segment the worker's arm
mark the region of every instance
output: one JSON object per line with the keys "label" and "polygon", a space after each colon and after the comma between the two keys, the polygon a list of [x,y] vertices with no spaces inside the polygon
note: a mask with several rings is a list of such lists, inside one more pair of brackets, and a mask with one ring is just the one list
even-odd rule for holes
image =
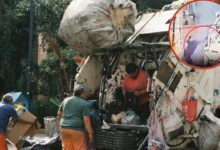
{"label": "worker's arm", "polygon": [[94,132],[92,127],[91,124],[89,116],[83,116],[83,119],[85,127],[89,135],[89,140],[91,143],[94,139]]}
{"label": "worker's arm", "polygon": [[58,118],[61,118],[63,114],[63,102],[62,102],[58,110],[57,114]]}
{"label": "worker's arm", "polygon": [[32,124],[36,123],[36,119],[34,119],[31,121],[27,121],[18,117],[18,115],[14,108],[13,107],[10,111],[10,114],[14,123],[19,122],[19,123],[28,124]]}
{"label": "worker's arm", "polygon": [[63,114],[63,112],[59,110],[58,109],[57,115],[60,119],[61,118]]}

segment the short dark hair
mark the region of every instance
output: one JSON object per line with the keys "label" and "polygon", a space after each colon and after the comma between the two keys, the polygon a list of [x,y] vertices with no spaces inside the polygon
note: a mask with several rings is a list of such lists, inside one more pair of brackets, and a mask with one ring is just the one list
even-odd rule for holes
{"label": "short dark hair", "polygon": [[126,72],[129,74],[135,73],[138,69],[138,66],[136,64],[132,63],[128,63],[126,66]]}
{"label": "short dark hair", "polygon": [[75,91],[74,94],[75,96],[80,97],[80,95],[85,91],[83,90],[77,90],[79,91]]}

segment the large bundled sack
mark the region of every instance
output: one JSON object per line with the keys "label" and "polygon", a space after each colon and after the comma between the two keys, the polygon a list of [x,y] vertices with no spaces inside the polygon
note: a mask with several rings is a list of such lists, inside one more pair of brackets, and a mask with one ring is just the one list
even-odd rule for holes
{"label": "large bundled sack", "polygon": [[111,46],[122,42],[131,35],[134,31],[134,25],[136,18],[137,14],[136,5],[129,0],[73,0],[70,5],[66,9],[62,20],[60,25],[59,32],[60,37],[70,46],[75,50],[93,53],[97,52],[101,49],[110,47]]}

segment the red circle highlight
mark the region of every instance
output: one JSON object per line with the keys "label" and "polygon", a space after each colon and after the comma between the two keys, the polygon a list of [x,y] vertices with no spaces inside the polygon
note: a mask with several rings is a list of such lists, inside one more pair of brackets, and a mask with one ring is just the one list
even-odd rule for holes
{"label": "red circle highlight", "polygon": [[[189,67],[196,69],[205,70],[214,68],[218,66],[220,66],[220,64],[212,65],[214,66],[202,67],[196,66],[189,64],[185,61],[179,57],[175,51],[176,47],[174,46],[173,45],[171,41],[172,39],[171,35],[171,31],[172,25],[178,13],[182,10],[187,6],[192,3],[199,2],[208,2],[213,3],[219,5],[220,8],[220,3],[216,2],[218,1],[210,0],[193,0],[195,1],[191,1],[187,3],[178,9],[177,11],[172,18],[169,25],[168,34],[168,39],[170,44],[170,48],[173,53],[177,59],[179,61],[183,64],[188,66]],[[215,30],[220,36],[220,34],[217,29],[214,28],[209,25],[200,25],[192,27],[192,29],[188,32],[184,38],[183,45],[183,49],[185,46],[186,40],[188,35],[195,30],[199,28],[205,27],[208,28]]]}

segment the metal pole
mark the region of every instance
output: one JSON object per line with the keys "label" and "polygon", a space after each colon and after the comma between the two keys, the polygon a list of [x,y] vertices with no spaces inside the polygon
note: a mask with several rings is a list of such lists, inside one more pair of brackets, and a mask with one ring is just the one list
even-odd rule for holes
{"label": "metal pole", "polygon": [[26,93],[29,99],[30,97],[31,86],[31,82],[32,66],[32,53],[33,37],[33,23],[34,7],[34,1],[32,0],[30,2],[29,10],[30,8],[30,14],[29,29],[29,38],[28,53],[28,66],[27,70],[28,68],[27,81],[27,93]]}

